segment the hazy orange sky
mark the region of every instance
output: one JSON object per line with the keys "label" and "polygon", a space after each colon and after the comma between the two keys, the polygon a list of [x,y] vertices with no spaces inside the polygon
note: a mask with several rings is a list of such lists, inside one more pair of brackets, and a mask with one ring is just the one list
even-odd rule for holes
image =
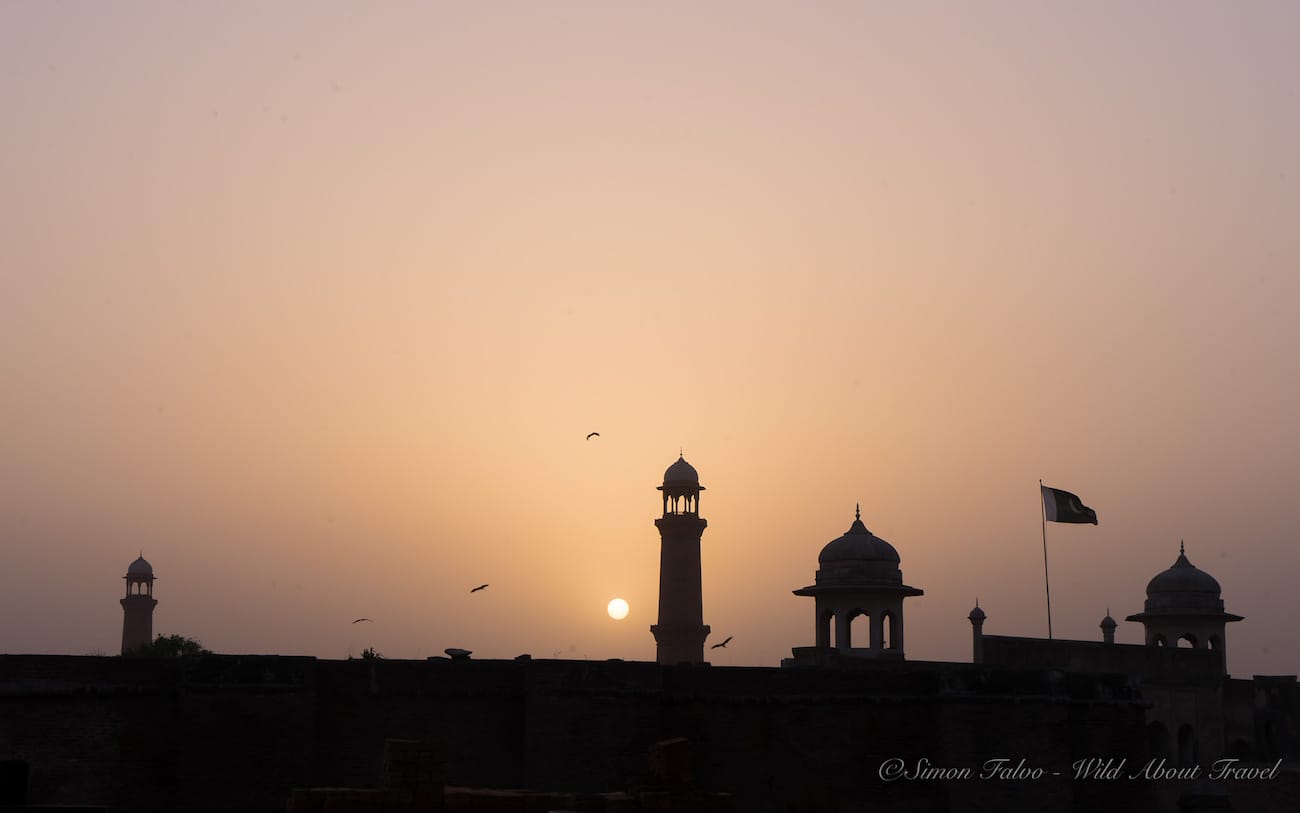
{"label": "hazy orange sky", "polygon": [[[157,570],[155,632],[193,635],[215,650],[343,657],[371,645],[389,657],[422,658],[456,645],[481,655],[653,659],[661,476],[681,447],[704,481],[704,621],[732,643],[713,663],[770,665],[813,640],[813,603],[789,591],[811,583],[821,546],[847,529],[859,500],[867,526],[900,550],[905,581],[926,591],[905,605],[909,658],[970,660],[968,613],[978,595],[990,634],[1046,634],[1038,480],[1079,493],[1101,524],[1048,528],[1056,635],[1095,640],[1108,607],[1133,644],[1147,580],[1174,562],[1179,547],[1224,585],[1231,673],[1294,674],[1300,667],[1300,550],[1300,6],[1294,3],[982,4],[754,3],[173,4],[5,2],[0,8],[0,526],[5,561],[0,652],[115,653],[120,645],[122,574],[141,549]],[[604,615],[615,595],[632,605],[625,622]]]}

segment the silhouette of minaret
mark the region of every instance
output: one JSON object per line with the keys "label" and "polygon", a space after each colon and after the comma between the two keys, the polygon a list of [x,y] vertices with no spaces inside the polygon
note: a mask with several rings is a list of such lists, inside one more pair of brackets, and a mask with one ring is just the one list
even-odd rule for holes
{"label": "silhouette of minaret", "polygon": [[123,653],[152,642],[152,614],[157,602],[152,596],[152,588],[155,577],[151,566],[142,555],[129,566],[125,579],[126,583],[126,595],[120,602],[124,611],[122,646]]}
{"label": "silhouette of minaret", "polygon": [[708,522],[699,516],[699,492],[703,490],[696,470],[680,456],[666,471],[663,485],[657,488],[663,493],[663,516],[654,522],[661,535],[661,555],[658,623],[650,628],[657,642],[657,662],[661,664],[702,663],[705,640],[711,629],[702,622],[701,537]]}

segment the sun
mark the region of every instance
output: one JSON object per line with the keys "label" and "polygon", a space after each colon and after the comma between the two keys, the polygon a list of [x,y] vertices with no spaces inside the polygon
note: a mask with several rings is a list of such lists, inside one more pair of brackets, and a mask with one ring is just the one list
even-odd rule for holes
{"label": "sun", "polygon": [[615,620],[622,620],[629,614],[629,605],[623,598],[614,598],[607,604],[607,612],[610,617]]}

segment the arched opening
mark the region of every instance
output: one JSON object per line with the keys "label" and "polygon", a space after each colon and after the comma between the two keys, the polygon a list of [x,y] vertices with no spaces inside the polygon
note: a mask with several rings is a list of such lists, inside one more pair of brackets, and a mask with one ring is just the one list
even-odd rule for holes
{"label": "arched opening", "polygon": [[896,631],[895,627],[896,619],[892,612],[886,611],[882,613],[881,622],[881,632],[882,638],[881,645],[883,649],[896,649]]}
{"label": "arched opening", "polygon": [[1153,636],[1150,642],[1152,646],[1161,647],[1165,647],[1168,645],[1165,636],[1158,633]]}
{"label": "arched opening", "polygon": [[1226,670],[1226,654],[1223,649],[1223,643],[1222,638],[1216,634],[1210,636],[1206,643],[1209,650],[1215,653],[1220,668]]}
{"label": "arched opening", "polygon": [[1197,640],[1195,636],[1190,633],[1184,633],[1177,641],[1177,647],[1182,648],[1198,648]]}
{"label": "arched opening", "polygon": [[834,622],[835,614],[833,610],[826,609],[818,616],[816,634],[816,645],[819,647],[833,647]]}
{"label": "arched opening", "polygon": [[1149,751],[1151,758],[1168,758],[1170,754],[1170,740],[1167,728],[1159,721],[1152,721],[1147,727]]}
{"label": "arched opening", "polygon": [[861,610],[855,609],[849,614],[848,638],[848,648],[869,648],[871,644],[870,616]]}
{"label": "arched opening", "polygon": [[1191,725],[1184,723],[1178,729],[1178,761],[1180,766],[1189,767],[1195,765],[1197,761],[1197,745],[1194,731]]}

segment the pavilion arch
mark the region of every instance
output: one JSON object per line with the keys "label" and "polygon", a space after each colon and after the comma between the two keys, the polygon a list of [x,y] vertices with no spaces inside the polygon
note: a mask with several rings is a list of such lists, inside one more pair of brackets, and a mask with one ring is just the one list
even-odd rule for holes
{"label": "pavilion arch", "polygon": [[1167,647],[1168,643],[1166,638],[1162,633],[1158,633],[1151,637],[1150,645],[1158,647]]}
{"label": "pavilion arch", "polygon": [[893,612],[886,610],[881,614],[881,648],[893,650],[898,648],[897,622],[897,617]]}
{"label": "pavilion arch", "polygon": [[829,608],[822,611],[817,618],[816,640],[817,647],[833,647],[835,643],[834,639],[835,625],[835,611]]}
{"label": "pavilion arch", "polygon": [[848,612],[846,628],[847,635],[844,649],[850,649],[854,647],[861,648],[870,648],[873,644],[871,632],[871,619],[870,614],[858,608]]}
{"label": "pavilion arch", "polygon": [[[1192,633],[1188,632],[1180,636],[1175,646],[1186,648],[1191,648],[1195,649],[1199,647],[1198,639]],[[1184,646],[1184,642],[1186,642],[1186,647]]]}

